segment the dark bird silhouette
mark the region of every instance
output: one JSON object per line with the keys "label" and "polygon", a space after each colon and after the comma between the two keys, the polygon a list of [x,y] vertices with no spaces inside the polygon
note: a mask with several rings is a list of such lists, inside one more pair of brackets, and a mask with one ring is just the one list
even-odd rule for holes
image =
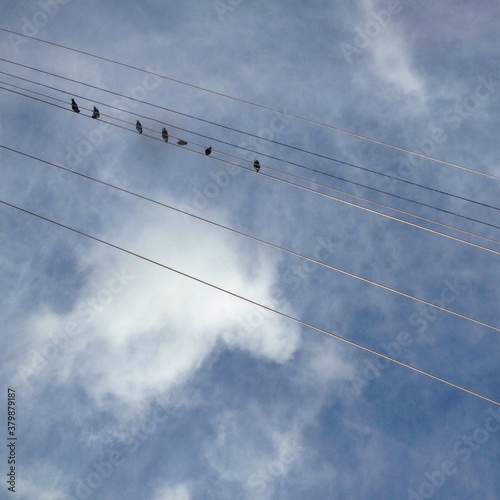
{"label": "dark bird silhouette", "polygon": [[254,167],[257,173],[259,172],[260,168],[260,164],[258,160],[256,158],[254,161]]}
{"label": "dark bird silhouette", "polygon": [[209,148],[205,149],[205,155],[208,156],[210,155],[212,151],[212,147],[210,146]]}
{"label": "dark bird silhouette", "polygon": [[80,113],[80,112],[79,108],[74,99],[71,99],[72,110],[75,112]]}
{"label": "dark bird silhouette", "polygon": [[162,132],[162,138],[163,138],[165,142],[168,142],[168,132],[165,127],[164,129],[163,127]]}
{"label": "dark bird silhouette", "polygon": [[141,124],[137,119],[136,126],[136,130],[141,134],[143,133],[143,129]]}
{"label": "dark bird silhouette", "polygon": [[178,145],[184,146],[188,144],[185,140],[181,139],[180,138],[177,142]]}
{"label": "dark bird silhouette", "polygon": [[100,113],[98,109],[94,106],[92,117],[94,119],[96,119],[100,117]]}

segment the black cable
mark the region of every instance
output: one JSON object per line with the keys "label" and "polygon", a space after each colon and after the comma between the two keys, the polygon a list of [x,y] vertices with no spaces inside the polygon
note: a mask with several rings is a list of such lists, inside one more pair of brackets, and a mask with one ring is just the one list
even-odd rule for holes
{"label": "black cable", "polygon": [[148,74],[206,92],[260,108],[318,126],[339,132],[380,145],[439,163],[459,169],[497,180],[500,180],[500,177],[478,171],[450,162],[433,157],[397,146],[334,126],[326,124],[267,106],[229,95],[175,79],[162,74],[136,67],[131,65],[83,51],[28,35],[18,33],[1,27],[0,31],[2,31],[14,34],[78,53]]}
{"label": "black cable", "polygon": [[68,230],[117,250],[155,265],[221,292],[244,301],[260,308],[281,316],[296,323],[363,350],[373,355],[378,356],[411,370],[484,400],[496,405],[500,407],[500,402],[494,400],[476,392],[403,362],[356,342],[347,339],[339,335],[306,322],[288,314],[243,296],[171,267],[120,246],[107,241],[33,212],[4,201],[0,199],[0,203],[4,205]]}
{"label": "black cable", "polygon": [[[420,204],[424,206],[449,213],[448,211],[429,205],[395,194],[354,181],[346,179],[337,175],[325,172],[291,161],[263,153],[244,147],[235,145],[226,141],[216,139],[206,135],[197,133],[157,119],[142,115],[107,104],[101,101],[93,100],[94,103],[108,107],[125,113],[154,121],[168,126],[192,134],[236,148],[251,152],[260,156],[272,159],[304,169],[370,190],[388,195],[402,200]],[[373,170],[350,163],[339,160],[333,159],[335,161],[365,171],[379,175],[414,186],[488,208],[496,210],[500,210],[498,207],[444,191],[426,186],[421,184],[378,172]],[[18,76],[0,70],[0,74],[2,74],[72,96],[88,100],[88,98],[74,93],[70,93],[55,87]],[[50,96],[6,82],[0,82],[8,85],[52,99],[59,100]],[[114,119],[128,123],[130,123],[115,117]]]}
{"label": "black cable", "polygon": [[500,210],[500,208],[491,205],[478,202],[433,188],[387,174],[382,173],[328,156],[317,153],[284,143],[270,139],[261,137],[252,133],[246,132],[208,120],[158,105],[116,92],[109,90],[76,80],[72,79],[23,64],[0,58],[0,60],[5,62],[65,80],[82,85],[104,92],[137,102],[159,109],[167,111],[212,125],[218,127],[271,143],[324,159],[365,171],[384,177],[432,191],[482,205],[496,210]]}
{"label": "black cable", "polygon": [[[261,172],[259,175],[305,190],[312,193],[370,212],[423,230],[491,252],[496,252],[487,247],[470,242],[423,226],[365,207],[310,188],[267,174]],[[499,243],[498,241],[461,229],[442,223],[431,220],[381,203],[366,199],[357,195],[350,194],[332,187],[316,183],[292,174],[286,173],[267,166],[266,169],[273,170],[283,175],[287,175],[301,180],[305,182],[311,183],[330,190],[342,193],[348,196],[370,203],[390,209],[390,210],[446,227],[491,241],[495,243]],[[16,91],[0,87],[0,88],[58,108],[74,113],[66,107],[44,101],[35,97],[23,94]],[[245,170],[249,170],[240,165],[211,155],[211,159]],[[129,128],[100,119],[101,122],[135,133]],[[204,153],[183,147],[181,148],[204,157]],[[163,142],[163,139],[147,135],[146,133],[141,136]],[[178,147],[182,147],[175,144],[168,144]],[[488,226],[488,223],[477,221]],[[462,217],[458,214],[453,214],[459,217]]]}
{"label": "black cable", "polygon": [[78,176],[120,191],[133,196],[197,219],[240,235],[262,244],[269,246],[289,254],[364,282],[378,287],[385,290],[410,299],[447,313],[500,332],[500,328],[495,327],[479,320],[435,304],[431,302],[374,281],[345,270],[341,268],[322,262],[281,246],[253,236],[246,233],[192,214],[188,212],[171,206],[153,199],[119,187],[112,184],[72,170],[66,167],[60,166],[54,163],[40,158],[0,144],[0,148],[13,152],[37,161],[71,173]]}
{"label": "black cable", "polygon": [[[274,171],[280,174],[301,180],[332,191],[339,192],[348,196],[358,199],[402,213],[437,224],[441,225],[476,236],[496,243],[500,243],[496,240],[478,235],[472,232],[461,229],[428,219],[403,210],[397,209],[388,205],[378,202],[334,188],[330,186],[303,178],[299,176],[282,171],[266,165],[266,169]],[[461,218],[488,226],[500,230],[499,226],[470,217],[459,214],[455,212],[443,209],[409,199],[386,193],[391,196],[395,196],[417,204]],[[0,86],[0,89],[27,97],[43,103],[68,111],[70,109],[12,90]],[[235,158],[241,161],[251,163],[251,161],[217,150],[212,151],[219,152],[223,155]],[[101,119],[100,121],[126,130],[131,131],[130,129]],[[130,125],[130,122],[114,117],[109,117],[115,120],[124,122]],[[56,98],[44,96],[60,102],[66,102]],[[243,168],[239,165],[229,162],[225,162],[231,165]],[[308,189],[303,186],[291,183],[291,185]],[[189,151],[194,152],[191,148],[183,148]],[[38,92],[28,90],[28,92],[39,94]],[[325,194],[320,192],[312,191],[318,194]],[[331,197],[336,200],[340,201],[337,197]],[[153,137],[143,134],[144,137]],[[196,144],[203,149],[202,145]],[[155,137],[156,140],[163,140]],[[276,177],[270,176],[271,178],[276,179]],[[375,213],[381,213],[376,210]],[[7,84],[15,87],[15,85]],[[397,218],[394,220],[401,220]],[[354,206],[360,207],[355,204]]]}

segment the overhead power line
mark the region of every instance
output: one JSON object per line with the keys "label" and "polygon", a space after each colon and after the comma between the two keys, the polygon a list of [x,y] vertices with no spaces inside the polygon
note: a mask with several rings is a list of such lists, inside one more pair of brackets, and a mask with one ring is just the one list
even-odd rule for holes
{"label": "overhead power line", "polygon": [[[302,185],[261,172],[259,175],[280,182],[299,188],[316,195],[321,196],[388,218],[420,229],[426,231],[494,253],[499,253],[490,248],[467,241],[399,218],[388,214],[353,203],[323,192],[314,190]],[[446,224],[422,217],[409,212],[394,208],[388,205],[361,197],[332,187],[317,183],[313,181],[266,166],[266,170],[276,171],[282,175],[289,176],[314,185],[333,191],[341,193],[352,198],[359,199],[372,204],[386,208],[395,212],[404,214],[422,220],[487,240],[498,244],[498,241],[487,237]],[[67,107],[44,101],[35,97],[27,95],[8,89],[3,89],[55,107],[73,113]],[[211,155],[210,159],[227,164],[231,166],[247,170],[246,168],[236,163],[225,160]],[[129,132],[135,133],[130,127],[126,127],[100,119],[101,122],[123,129]],[[182,146],[182,149],[196,154],[206,156],[202,153]],[[142,134],[142,137],[146,137],[152,139],[163,142],[160,138]],[[497,227],[488,223],[471,219],[477,222],[497,228]],[[459,217],[465,217],[453,212],[449,212]],[[227,156],[233,156],[223,152],[220,153]],[[247,162],[249,161],[239,158],[242,161]],[[170,144],[179,148],[176,144]]]}
{"label": "overhead power line", "polygon": [[391,362],[432,379],[493,404],[500,406],[500,402],[490,398],[482,394],[454,383],[448,380],[394,358],[358,343],[343,337],[330,331],[319,327],[288,314],[261,303],[248,298],[236,293],[154,260],[120,246],[48,218],[0,199],[1,204],[65,229],[105,245],[119,251],[150,263],[211,288],[251,304],[287,319],[305,327],[323,334],[369,353],[376,356],[381,357]]}
{"label": "overhead power line", "polygon": [[421,153],[398,146],[357,133],[338,127],[310,119],[268,106],[219,92],[197,85],[189,83],[149,70],[141,68],[125,63],[77,49],[53,42],[48,41],[40,38],[22,34],[5,28],[0,28],[0,30],[9,33],[34,40],[81,54],[104,61],[151,75],[215,95],[260,108],[311,124],[339,132],[380,145],[402,152],[455,168],[500,181],[500,177],[479,171]]}
{"label": "overhead power line", "polygon": [[[481,220],[445,209],[426,203],[421,202],[385,191],[377,188],[370,187],[358,182],[348,180],[341,177],[326,173],[324,175],[370,190],[395,198],[458,217],[467,220],[485,225],[496,229],[500,229],[500,227]],[[64,104],[65,110],[68,102],[63,100],[13,84],[0,81],[0,89],[19,94],[25,97],[32,98],[31,96],[11,90],[1,86],[2,84],[14,87]],[[340,192],[349,196],[357,197],[357,196],[321,183],[304,178],[266,165],[266,168],[294,178],[306,181],[329,190]],[[222,151],[218,151],[223,155],[229,157],[245,162],[252,163],[251,161]],[[464,200],[479,204],[489,208],[497,209],[496,207],[464,198],[458,197]],[[115,117],[109,116],[109,118],[133,126],[129,121]],[[99,101],[94,101],[95,104],[107,106],[106,104]],[[157,133],[157,131],[143,126],[143,130],[148,130]],[[39,101],[49,105],[53,105],[52,103],[41,100]],[[299,165],[302,168],[317,171],[308,167]],[[155,120],[165,125],[169,125],[168,123]],[[191,142],[191,143],[204,148],[204,146]],[[378,202],[368,200],[372,203],[378,204]],[[108,106],[115,109],[120,109],[113,106]],[[286,160],[278,159],[281,161],[286,162]],[[107,116],[103,113],[102,117]],[[382,204],[384,207],[389,205]],[[189,133],[192,132],[185,130]],[[132,112],[127,113],[134,114]]]}
{"label": "overhead power line", "polygon": [[80,173],[46,160],[40,158],[0,144],[1,148],[68,172],[133,196],[178,212],[216,226],[265,245],[329,269],[404,297],[418,302],[447,313],[500,332],[500,328],[491,325],[471,317],[446,308],[412,295],[345,270],[341,268],[331,265],[293,251],[281,246],[253,236],[246,233],[192,214],[184,210],[179,209],[153,199],[100,180],[85,174]]}
{"label": "overhead power line", "polygon": [[[341,160],[325,155],[294,146],[272,139],[263,137],[212,121],[168,108],[167,107],[145,101],[97,86],[50,72],[19,63],[14,62],[6,59],[0,58],[0,60],[5,62],[58,78],[114,95],[158,109],[163,110],[218,127],[223,129],[228,130],[267,142],[284,147],[320,158],[338,163],[375,174],[384,177],[393,179],[403,183],[420,187],[444,194],[450,195],[449,193],[432,188],[387,174],[375,171]],[[499,209],[490,205],[488,207]]]}
{"label": "overhead power line", "polygon": [[[259,175],[299,188],[320,196],[325,196],[333,200],[343,203],[401,222],[442,236],[457,241],[488,251],[496,253],[496,251],[484,246],[480,245],[437,231],[386,214],[342,199],[331,195],[310,189],[306,187],[262,172]],[[344,194],[344,195],[386,208],[396,213],[400,213],[444,227],[496,243],[500,243],[496,240],[479,235],[470,231],[465,230],[411,213],[403,210],[397,209],[385,204],[367,199],[360,196],[351,194],[335,188],[314,182],[292,174],[286,173],[268,166],[266,166],[266,170],[272,170],[284,175],[299,179],[304,182],[310,183],[326,189]],[[8,89],[3,89],[64,110],[72,112],[67,107],[44,101],[35,97],[27,95]],[[238,164],[211,155],[211,159],[242,169],[247,170],[246,168]],[[135,134],[130,128],[106,121],[102,119],[100,121],[107,124],[126,130]],[[143,133],[141,137],[146,137],[163,142],[163,140]],[[202,153],[182,146],[182,149],[201,155]],[[220,152],[222,155],[233,156],[223,152]],[[450,212],[454,215],[461,217],[458,213]],[[478,222],[488,225],[490,224],[479,221]],[[249,161],[239,158],[242,161],[247,162]]]}
{"label": "overhead power line", "polygon": [[[244,146],[240,146],[202,134],[188,130],[166,122],[127,110],[99,101],[93,100],[93,102],[129,114],[161,123],[185,132],[195,135],[233,147],[251,152],[260,156],[272,159],[332,178],[377,192],[383,193],[396,198],[421,204],[430,208],[434,208],[439,211],[450,213],[451,212],[441,209],[376,188],[329,173],[291,161],[257,151]],[[488,208],[500,211],[499,207],[458,195],[449,192],[397,177],[386,173],[382,173],[371,169],[323,155],[319,155],[322,159],[327,159],[344,165],[416,187]],[[68,95],[89,100],[89,98],[73,93],[39,82],[6,72],[0,70],[0,74],[2,74]],[[296,150],[310,154],[318,155],[317,153],[307,151],[300,148],[276,141],[263,138],[267,141],[270,141],[283,146],[290,147]],[[28,89],[10,83],[0,82],[8,85],[52,99],[56,100],[56,98]],[[124,98],[129,99],[153,106],[154,104],[143,101],[118,93],[114,93]],[[191,119],[198,120],[198,118],[188,114]],[[104,92],[110,92],[105,89],[99,89]],[[87,86],[84,82],[78,82],[82,85]],[[59,75],[51,74],[54,76],[61,78]],[[120,121],[124,121],[117,118],[113,118]],[[239,133],[246,133],[238,130]],[[474,218],[469,220],[477,221]],[[176,111],[168,110],[177,113]]]}

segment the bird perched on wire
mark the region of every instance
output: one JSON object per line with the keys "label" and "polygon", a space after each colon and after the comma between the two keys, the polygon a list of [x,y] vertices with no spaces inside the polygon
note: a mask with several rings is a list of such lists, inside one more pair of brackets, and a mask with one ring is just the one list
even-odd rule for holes
{"label": "bird perched on wire", "polygon": [[181,139],[180,138],[177,142],[178,145],[183,146],[187,145],[188,144],[185,140]]}
{"label": "bird perched on wire", "polygon": [[100,117],[100,113],[98,109],[94,106],[93,111],[92,118],[95,119],[99,118]]}
{"label": "bird perched on wire", "polygon": [[80,113],[79,107],[78,106],[73,98],[71,100],[72,110],[77,113]]}
{"label": "bird perched on wire", "polygon": [[165,142],[168,142],[168,132],[165,127],[164,129],[163,127],[162,132],[162,138],[163,138]]}
{"label": "bird perched on wire", "polygon": [[141,134],[143,133],[143,129],[141,124],[137,119],[136,124],[136,130]]}
{"label": "bird perched on wire", "polygon": [[256,159],[255,159],[253,164],[256,171],[258,173],[260,169],[260,164],[258,160]]}
{"label": "bird perched on wire", "polygon": [[210,146],[209,148],[205,149],[205,155],[208,156],[210,155],[212,151],[212,147]]}

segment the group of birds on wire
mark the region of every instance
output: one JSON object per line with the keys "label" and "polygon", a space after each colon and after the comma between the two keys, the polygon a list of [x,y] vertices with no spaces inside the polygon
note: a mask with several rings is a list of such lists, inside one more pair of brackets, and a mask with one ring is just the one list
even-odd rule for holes
{"label": "group of birds on wire", "polygon": [[[302,168],[306,168],[313,171],[336,178],[340,180],[350,182],[365,188],[377,191],[382,192],[390,196],[393,196],[403,200],[417,203],[420,205],[425,206],[463,218],[469,220],[497,228],[498,230],[498,227],[494,225],[466,216],[447,210],[423,203],[410,199],[374,188],[358,183],[333,175],[318,171],[314,169],[310,169],[299,164],[292,162],[293,164]],[[334,191],[349,195],[354,197],[390,209],[423,220],[454,229],[458,231],[467,233],[471,235],[486,239],[497,243],[497,241],[490,238],[487,238],[476,233],[469,231],[465,231],[456,227],[446,224],[441,223],[437,221],[416,215],[412,213],[397,209],[391,206],[386,205],[372,200],[368,200],[362,197],[356,195],[332,188],[332,187],[321,184],[314,182],[314,184],[329,189],[333,189]],[[462,199],[473,203],[477,203],[481,205],[486,205],[483,203],[481,203],[458,196],[442,191],[402,179],[397,179],[409,184],[413,184],[418,186],[424,188],[444,194]],[[78,105],[74,99],[71,99],[72,108],[74,112],[80,113],[80,109]],[[95,106],[91,117],[96,119],[100,117],[99,111]],[[351,163],[341,162],[347,165],[364,170],[368,170],[372,172],[377,173],[371,170],[360,167]],[[258,160],[254,160],[254,167],[257,172],[260,170],[261,166]],[[139,133],[142,133],[142,125],[138,120],[137,122],[136,128]],[[179,146],[183,146],[188,143],[181,138],[177,143]],[[478,247],[491,251],[491,249],[481,246]],[[380,174],[386,177],[394,178],[386,174]],[[487,205],[489,208],[498,209],[496,207]],[[257,152],[246,148],[243,148],[255,153]],[[339,160],[332,158],[328,158],[334,161],[339,161]],[[168,138],[168,131],[164,129],[164,130]],[[270,156],[268,157],[279,160],[280,159]],[[21,87],[17,87],[23,90],[28,90]],[[301,178],[294,175],[292,176],[299,179]],[[272,170],[277,170],[270,167],[268,167]],[[211,148],[206,148],[211,152]],[[153,130],[147,128],[144,130]],[[14,74],[9,76],[15,76]],[[3,89],[10,91],[9,89]],[[60,90],[59,88],[54,90]],[[31,97],[30,95],[25,97]],[[49,97],[48,95],[43,97]],[[17,94],[18,92],[13,91]],[[67,102],[65,101],[59,101],[62,102]],[[227,153],[222,153],[225,155]],[[205,136],[203,137],[210,138]],[[162,139],[165,140],[165,137]]]}
{"label": "group of birds on wire", "polygon": [[[336,179],[354,184],[364,188],[383,193],[388,195],[394,197],[407,201],[417,203],[420,205],[435,209],[441,212],[445,212],[471,221],[476,222],[497,228],[497,226],[466,216],[444,209],[439,208],[434,206],[419,202],[415,200],[391,193],[369,186],[356,182],[348,180],[342,177],[335,175],[327,173],[298,164],[299,163],[289,162],[296,166],[323,174]],[[394,179],[405,183],[414,185],[432,191],[464,200],[498,210],[497,207],[482,203],[459,196],[437,189],[416,183],[412,181],[392,176],[385,173],[375,171],[350,163],[326,156],[310,152],[306,150],[302,150],[299,148],[291,146],[295,149],[298,149],[304,152],[313,154],[316,156],[322,157],[330,160],[344,164],[352,167],[371,172],[384,177]],[[339,190],[314,182],[314,184],[329,189],[346,194],[350,196],[354,196],[359,199],[362,199],[381,206],[385,204],[381,204],[372,200],[367,200],[361,197]],[[169,141],[168,131],[164,127],[161,134],[164,141]],[[73,111],[80,113],[80,110],[74,98],[71,101]],[[92,118],[96,119],[100,117],[100,113],[98,109],[94,106],[92,115]],[[258,173],[262,167],[259,162],[256,158],[253,163],[254,168]],[[137,119],[136,126],[136,130],[142,134],[142,125]],[[177,145],[184,146],[188,144],[186,140],[180,139],[177,141]],[[207,156],[212,153],[212,147],[206,149],[203,147]],[[411,215],[420,219],[425,220],[427,219],[415,215],[411,213],[407,213],[407,215]],[[386,207],[402,213],[406,213],[391,206]],[[286,145],[273,140],[270,141],[279,145],[288,146]],[[11,84],[7,84],[18,88],[22,90],[29,90]],[[282,159],[267,155],[263,155],[277,160],[281,160]],[[242,148],[252,152],[256,153],[258,152],[247,148]],[[475,236],[481,236],[476,234],[469,231],[466,232]],[[7,73],[7,75],[19,78],[18,76]],[[442,225],[438,222],[433,220],[428,221]],[[452,228],[457,230],[462,231],[462,230],[455,227],[451,226]],[[43,94],[39,94],[45,97],[51,98],[50,96],[46,96]],[[18,93],[9,89],[3,89],[13,92]],[[51,87],[54,90],[62,90]],[[272,170],[276,170],[271,167],[267,167]],[[41,84],[38,82],[30,82],[32,83]],[[120,94],[117,94],[123,97],[127,97]],[[210,137],[204,136],[203,137],[210,139]],[[147,128],[144,130],[153,130]],[[169,111],[173,111],[172,110],[165,108]],[[26,96],[26,97],[34,98],[30,96]],[[222,154],[227,155],[227,152]],[[1,74],[5,72],[0,71]],[[184,131],[189,132],[188,129]],[[298,176],[293,175],[294,178]],[[223,141],[226,144],[230,144]],[[262,152],[257,154],[263,154]],[[65,101],[59,101],[62,102],[67,102]],[[27,80],[22,78],[21,78],[23,80]],[[185,115],[188,116],[193,117],[189,115]],[[197,145],[201,147],[203,146]],[[233,130],[237,131],[236,129]]]}
{"label": "group of birds on wire", "polygon": [[[448,224],[444,224],[439,222],[432,219],[428,219],[406,211],[397,209],[391,206],[371,200],[366,199],[337,189],[315,182],[313,183],[317,185],[329,189],[333,189],[334,191],[349,195],[350,196],[354,196],[355,198],[370,202],[383,207],[388,208],[397,212],[412,216],[413,217],[430,222],[462,232],[475,236],[486,239],[493,242],[497,243],[495,239],[488,238],[473,232],[464,230]],[[385,193],[386,194],[402,199],[406,201],[410,201],[418,204],[424,206],[438,210],[441,212],[445,212],[465,219],[487,225],[498,229],[498,226],[493,225],[480,220],[476,219],[444,209],[439,208],[432,205],[425,204],[420,202],[397,195],[390,193],[358,183],[347,180],[343,178],[322,172],[318,172],[338,179],[344,181],[351,182],[362,187]],[[420,187],[428,189],[432,191],[436,191],[447,195],[457,197],[470,202],[475,203],[499,210],[498,208],[471,200],[432,188],[412,182],[401,179],[397,179],[410,184],[414,184]],[[71,99],[72,108],[74,112],[81,113],[77,103],[74,99]],[[169,138],[167,129],[163,127],[162,132],[163,141],[165,139],[168,143]],[[257,173],[262,168],[259,162],[256,158],[253,163],[255,169]],[[97,119],[100,115],[99,110],[95,106],[91,117]],[[138,132],[142,134],[142,124],[137,120],[136,124],[136,128]],[[183,146],[189,143],[180,138],[177,143],[179,146]],[[208,156],[212,151],[212,147],[205,149],[205,154]],[[369,170],[364,168],[356,166],[356,165],[344,162],[340,162],[357,168],[361,168],[364,170]],[[480,245],[473,245],[486,250],[491,251],[491,249]],[[324,196],[332,197],[325,194],[314,191],[315,193]],[[332,198],[342,202],[350,204],[350,202],[339,200],[334,197]],[[308,168],[296,163],[292,163],[302,168]],[[394,177],[384,174],[380,174],[386,177]],[[340,161],[333,158],[328,158],[334,161]],[[292,175],[293,177],[301,179],[302,178]],[[277,170],[270,167],[268,167],[272,170]],[[302,186],[298,186],[304,189],[307,189]],[[466,242],[460,239],[459,238],[458,242],[459,241]],[[368,208],[358,207],[362,209],[366,209]],[[386,216],[386,215],[376,212],[381,215]],[[317,171],[314,169],[308,169],[310,170]],[[149,129],[145,128],[145,130],[153,130]],[[282,181],[283,182],[290,183],[287,181]],[[280,158],[270,157],[273,158],[278,159]],[[353,204],[357,207],[359,205]],[[252,151],[249,148],[248,151]],[[59,101],[62,102],[67,102],[65,101]],[[400,221],[405,223],[405,221]]]}
{"label": "group of birds on wire", "polygon": [[[167,129],[163,126],[161,133],[163,140],[168,143],[169,135]],[[79,107],[73,97],[71,101],[72,110],[77,113],[81,113]],[[100,116],[100,113],[97,107],[94,106],[93,109],[92,118],[97,120]],[[141,134],[143,133],[143,129],[142,125],[138,119],[136,122],[136,130]],[[255,158],[253,165],[257,173],[260,171],[260,162]],[[180,139],[177,141],[177,145],[184,146],[188,144],[186,140]],[[212,153],[212,148],[211,146],[205,149],[205,155],[208,156]]]}
{"label": "group of birds on wire", "polygon": [[[451,382],[447,380],[415,367],[394,359],[391,357],[346,339],[329,331],[321,329],[298,319],[294,318],[274,309],[270,309],[282,316],[287,317],[305,326],[362,349],[375,355],[380,356],[390,361],[395,362],[402,366],[446,384],[462,391],[493,403],[499,405],[500,403],[485,396]],[[37,217],[42,217],[38,215],[0,200],[0,203],[16,208]],[[99,110],[94,106],[92,114],[92,119],[98,119],[100,116]],[[162,137],[165,142],[168,142],[168,132],[164,127],[162,130]],[[80,110],[73,98],[71,101],[73,111],[80,113]],[[96,238],[66,226],[62,226],[72,231],[75,231],[88,237],[95,239]],[[137,120],[136,127],[137,131],[142,134],[142,124]],[[258,173],[260,166],[258,160],[255,160],[254,166]],[[178,145],[183,146],[188,143],[179,138]],[[207,157],[212,151],[211,147],[204,150]],[[112,246],[126,252],[131,253],[125,249],[112,245]],[[63,225],[45,218],[44,219],[60,226]],[[104,244],[111,245],[107,241],[97,240]],[[164,267],[167,267],[155,261],[154,264]],[[249,299],[236,295],[242,299],[248,301]],[[170,270],[178,273],[179,271],[169,268]],[[187,276],[193,279],[200,280],[191,276]],[[143,258],[142,256],[134,254],[138,257]],[[211,286],[215,286],[209,283],[205,283]],[[464,315],[458,314],[457,315],[464,317]],[[435,304],[429,304],[435,306]]]}
{"label": "group of birds on wire", "polygon": [[[491,226],[493,225],[479,220],[474,219],[470,217],[459,214],[454,213],[447,210],[442,209],[432,206],[429,207],[434,208],[442,212],[447,212],[457,216],[463,218]],[[169,143],[169,135],[167,129],[163,126],[161,133],[162,138],[165,142]],[[72,108],[74,112],[80,113],[80,109],[74,99],[71,99]],[[260,172],[261,166],[258,159],[255,159],[253,163],[254,168],[256,172]],[[143,132],[143,128],[141,123],[138,119],[136,122],[136,129],[141,135]],[[100,114],[98,109],[94,105],[94,110],[92,114],[92,118],[99,118]],[[431,222],[436,223],[443,226],[447,226],[457,230],[463,232],[461,229],[445,224],[443,224],[433,220],[429,220]],[[184,140],[179,138],[176,145],[183,146],[188,145],[188,142]],[[212,153],[212,148],[211,146],[205,149],[205,155],[208,156]],[[493,251],[489,248],[487,248],[480,245],[473,245],[486,250]],[[408,213],[406,214],[411,215],[420,219],[427,220],[423,217],[417,216],[414,214]],[[479,236],[479,237],[483,238],[483,236],[473,233],[469,231],[464,231],[466,232],[475,236]],[[398,210],[393,207],[387,207],[393,210],[403,213],[405,213],[405,211]],[[381,204],[372,200],[366,200],[379,205],[385,206]],[[401,198],[400,196],[387,193],[393,196],[397,196],[395,197]],[[425,206],[430,206],[428,205],[417,202],[418,203]],[[411,201],[416,202],[412,199],[406,201]],[[275,170],[273,168],[269,167],[271,170]],[[333,189],[337,192],[339,190]],[[354,197],[359,198],[358,195]],[[324,187],[328,187],[330,186],[322,186]],[[322,194],[321,192],[316,194]],[[495,208],[494,206],[489,208]],[[414,225],[411,222],[410,225]],[[151,129],[146,129],[147,130],[153,130]],[[405,197],[401,199],[406,199]],[[471,199],[467,201],[472,201]],[[363,209],[363,207],[358,207]],[[367,209],[370,211],[372,209]],[[496,225],[492,227],[497,227]],[[462,240],[458,240],[461,241],[466,242]],[[331,196],[325,195],[329,197]],[[392,218],[392,216],[389,217]],[[485,238],[490,239],[491,238]],[[341,179],[344,180],[346,179]],[[365,187],[367,186],[362,186]],[[350,193],[345,193],[348,194]],[[445,193],[448,194],[450,193]],[[384,214],[379,214],[382,215]],[[401,219],[396,219],[399,220]],[[403,222],[405,221],[400,221]],[[455,239],[457,238],[452,238]]]}

